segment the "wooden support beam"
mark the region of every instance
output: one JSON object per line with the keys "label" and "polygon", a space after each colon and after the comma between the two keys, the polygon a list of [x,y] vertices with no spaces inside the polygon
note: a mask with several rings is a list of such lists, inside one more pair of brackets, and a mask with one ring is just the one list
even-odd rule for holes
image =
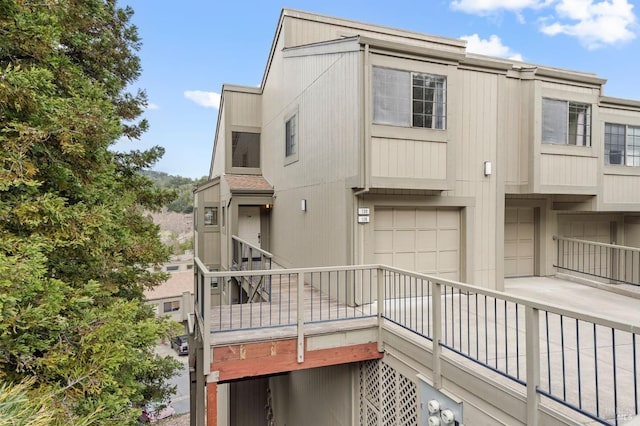
{"label": "wooden support beam", "polygon": [[290,339],[271,342],[263,342],[234,345],[213,348],[213,361],[211,365],[211,370],[219,372],[219,382],[249,377],[281,373],[304,369],[328,366],[382,358],[384,354],[377,351],[377,342],[310,351],[306,351],[306,339],[305,343],[304,362],[298,363],[297,344],[297,339]]}
{"label": "wooden support beam", "polygon": [[217,426],[217,389],[218,385],[216,382],[207,383],[207,405],[206,409],[207,415],[207,426]]}

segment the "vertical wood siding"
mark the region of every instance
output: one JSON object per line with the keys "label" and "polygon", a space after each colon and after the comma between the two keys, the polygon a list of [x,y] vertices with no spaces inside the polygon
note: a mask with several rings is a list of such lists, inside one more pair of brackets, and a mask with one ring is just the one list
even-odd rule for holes
{"label": "vertical wood siding", "polygon": [[589,186],[595,187],[597,184],[597,159],[590,157],[542,154],[540,160],[540,184],[545,185],[580,186],[580,187]]}
{"label": "vertical wood siding", "polygon": [[458,98],[450,99],[450,103],[456,110],[456,132],[458,139],[456,154],[456,181],[455,190],[447,195],[467,197],[475,197],[476,202],[472,221],[474,234],[472,252],[474,270],[470,272],[468,280],[482,286],[494,287],[496,277],[496,217],[501,217],[497,211],[497,182],[495,174],[484,176],[483,169],[484,161],[491,161],[496,167],[498,130],[499,119],[498,114],[498,79],[503,77],[492,74],[460,70],[459,80],[461,84]]}
{"label": "vertical wood siding", "polygon": [[526,185],[528,181],[530,157],[530,144],[534,142],[530,126],[533,116],[530,84],[517,79],[507,78],[502,86],[505,90],[500,96],[501,110],[504,115],[500,117],[499,126],[503,129],[505,139],[501,142],[506,150],[504,167],[505,185]]}
{"label": "vertical wood siding", "polygon": [[[276,188],[271,233],[271,251],[279,256],[278,261],[285,265],[311,266],[345,264],[349,262],[347,204],[347,179],[357,175],[360,140],[360,116],[359,52],[342,53],[284,58],[279,54],[274,57],[264,95],[262,130],[262,169],[264,177]],[[285,122],[293,114],[297,114],[297,161],[285,165]],[[302,198],[307,200],[307,211],[303,212],[300,207]]]}
{"label": "vertical wood siding", "polygon": [[603,199],[604,203],[621,204],[640,204],[640,190],[638,187],[640,177],[636,176],[614,175],[605,175],[603,185]]}
{"label": "vertical wood siding", "polygon": [[338,426],[348,426],[352,424],[353,385],[352,380],[352,364],[343,364],[336,366],[296,371],[289,374],[270,378],[275,420],[277,425],[294,425],[317,426],[333,425]]}
{"label": "vertical wood siding", "polygon": [[363,27],[355,28],[352,26],[341,25],[337,23],[333,25],[325,22],[314,22],[296,18],[292,18],[285,21],[285,41],[285,47],[299,46],[347,37],[357,36],[374,37],[377,39],[401,43],[409,45],[452,52],[462,52],[462,47],[449,44],[445,42],[441,43],[437,41],[438,37],[433,37],[429,40],[407,37],[407,32],[403,31],[401,36],[378,31],[370,30]]}
{"label": "vertical wood siding", "polygon": [[410,178],[440,179],[445,181],[447,172],[447,143],[400,139],[378,138],[372,138],[371,173],[373,177]]}
{"label": "vertical wood siding", "polygon": [[226,151],[225,147],[226,141],[226,133],[225,116],[227,111],[225,102],[219,115],[221,118],[218,124],[219,128],[217,130],[217,139],[216,139],[213,153],[212,164],[209,177],[212,178],[222,175],[225,171],[225,167]]}
{"label": "vertical wood siding", "polygon": [[228,94],[229,100],[229,106],[228,117],[229,123],[233,126],[259,127],[261,124],[262,115],[261,108],[261,98],[259,94],[236,92],[231,92]]}

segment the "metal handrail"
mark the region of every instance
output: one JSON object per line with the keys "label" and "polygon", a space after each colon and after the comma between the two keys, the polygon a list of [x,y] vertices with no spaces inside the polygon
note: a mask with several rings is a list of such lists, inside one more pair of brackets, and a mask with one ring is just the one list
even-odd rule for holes
{"label": "metal handrail", "polygon": [[273,258],[273,254],[254,245],[245,240],[242,239],[236,236],[232,236],[232,239],[250,247],[254,250],[258,252],[262,255],[268,258]]}
{"label": "metal handrail", "polygon": [[554,264],[556,268],[605,280],[640,286],[640,248],[630,247],[572,238],[558,237],[552,237],[556,241],[557,256]]}
{"label": "metal handrail", "polygon": [[622,249],[636,252],[640,252],[640,248],[627,246],[617,245],[614,243],[605,243],[594,241],[565,237],[557,236],[553,236],[553,241],[560,240],[570,242],[583,243],[587,243],[594,246],[609,247],[607,248]]}
{"label": "metal handrail", "polygon": [[[296,298],[286,306],[278,306],[276,302],[260,305],[260,309],[298,309],[297,318],[285,318],[272,324],[259,324],[258,327],[291,326],[296,328],[299,340],[305,335],[304,326],[311,321],[329,321],[377,315],[379,327],[383,326],[382,318],[432,341],[434,382],[439,382],[441,348],[461,356],[526,386],[529,419],[533,419],[538,411],[539,394],[552,399],[600,423],[617,424],[621,410],[628,410],[629,392],[618,392],[622,385],[631,387],[638,396],[639,382],[636,348],[640,342],[640,321],[623,322],[574,309],[432,276],[381,265],[370,265],[247,271],[211,272],[196,258],[199,276],[221,280],[236,277],[277,277],[289,279],[297,288]],[[301,303],[302,283],[324,291],[327,297],[353,304],[333,317],[305,319],[305,304]],[[210,317],[201,321],[206,352],[210,343],[212,322]],[[633,347],[633,355],[630,359],[627,352],[619,351],[616,355],[616,345],[623,341],[629,347]],[[584,395],[591,391],[595,379],[595,407]],[[636,397],[631,411],[637,415],[640,402]],[[367,286],[356,303],[358,287]],[[622,370],[634,372],[630,380]],[[369,311],[359,310],[358,304],[369,307]],[[578,384],[572,382],[574,376],[578,376]],[[209,298],[209,309],[203,309],[210,314],[211,307]],[[562,371],[557,371],[557,365],[562,365]],[[613,376],[613,388],[608,382]],[[207,300],[197,296],[196,301]],[[379,301],[377,294],[384,294]]]}

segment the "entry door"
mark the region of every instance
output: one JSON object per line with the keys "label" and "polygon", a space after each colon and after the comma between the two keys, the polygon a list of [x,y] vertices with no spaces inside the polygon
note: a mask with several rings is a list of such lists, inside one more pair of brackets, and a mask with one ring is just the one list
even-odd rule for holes
{"label": "entry door", "polygon": [[238,216],[238,237],[257,247],[261,247],[260,220],[260,206],[240,206]]}
{"label": "entry door", "polygon": [[535,235],[534,208],[526,208],[506,207],[505,212],[504,249],[504,273],[505,277],[534,276]]}

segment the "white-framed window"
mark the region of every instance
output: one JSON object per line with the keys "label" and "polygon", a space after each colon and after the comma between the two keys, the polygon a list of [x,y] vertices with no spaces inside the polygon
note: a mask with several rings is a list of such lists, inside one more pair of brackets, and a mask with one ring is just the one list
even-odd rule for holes
{"label": "white-framed window", "polygon": [[582,146],[591,146],[591,105],[577,102],[546,98],[542,98],[542,143]]}
{"label": "white-framed window", "polygon": [[285,126],[285,156],[289,158],[295,156],[297,153],[297,114],[295,114],[286,121]]}
{"label": "white-framed window", "polygon": [[218,211],[217,207],[204,207],[204,225],[209,225],[209,226],[218,224]]}
{"label": "white-framed window", "polygon": [[170,302],[164,302],[163,305],[163,311],[164,313],[168,313],[178,311],[180,310],[180,301],[172,301]]}
{"label": "white-framed window", "polygon": [[640,166],[640,126],[632,126],[620,124],[605,123],[604,145],[605,151],[605,164],[615,165]]}
{"label": "white-framed window", "polygon": [[446,76],[392,69],[380,67],[373,67],[373,123],[409,127],[440,129],[446,129]]}

